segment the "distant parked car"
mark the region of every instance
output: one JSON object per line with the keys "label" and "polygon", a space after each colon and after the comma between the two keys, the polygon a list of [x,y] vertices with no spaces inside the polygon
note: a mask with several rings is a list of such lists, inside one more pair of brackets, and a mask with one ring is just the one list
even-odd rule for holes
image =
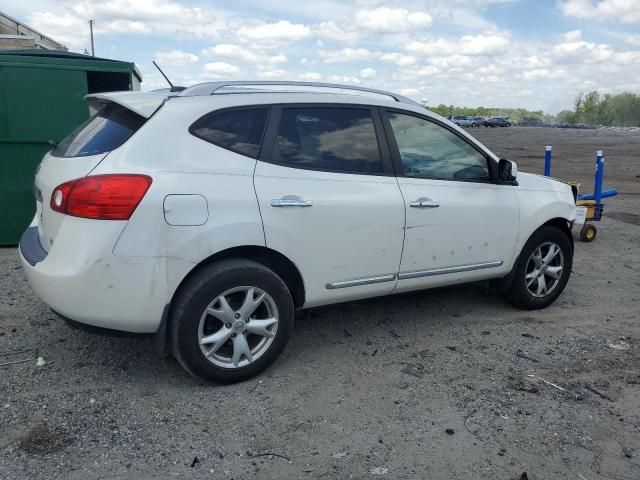
{"label": "distant parked car", "polygon": [[511,125],[510,121],[509,121],[508,117],[490,117],[486,119],[484,123],[485,127],[510,127]]}
{"label": "distant parked car", "polygon": [[459,126],[464,127],[478,127],[479,123],[475,120],[475,117],[463,116],[455,116],[450,120],[454,123]]}

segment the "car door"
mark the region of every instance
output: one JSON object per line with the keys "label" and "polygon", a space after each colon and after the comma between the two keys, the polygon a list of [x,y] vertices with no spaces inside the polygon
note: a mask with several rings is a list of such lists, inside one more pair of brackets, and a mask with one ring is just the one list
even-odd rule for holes
{"label": "car door", "polygon": [[405,241],[396,291],[402,291],[501,276],[507,272],[513,257],[518,233],[519,208],[514,186],[499,184],[493,180],[497,170],[497,162],[461,134],[425,116],[394,110],[384,110],[382,115],[400,188],[404,198],[406,211]]}
{"label": "car door", "polygon": [[254,182],[264,227],[266,245],[291,259],[301,273],[304,281],[307,307],[390,293],[394,288],[402,251],[404,218],[404,203],[390,161],[388,149],[377,109],[368,106],[313,104],[273,106],[265,142],[255,170]]}

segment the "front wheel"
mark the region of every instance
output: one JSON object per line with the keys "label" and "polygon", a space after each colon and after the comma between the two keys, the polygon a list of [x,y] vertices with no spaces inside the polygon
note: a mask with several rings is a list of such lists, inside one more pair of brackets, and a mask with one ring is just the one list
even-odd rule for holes
{"label": "front wheel", "polygon": [[201,268],[181,288],[172,306],[169,331],[172,353],[184,369],[194,376],[204,380],[222,383],[232,383],[245,380],[258,374],[274,362],[286,345],[293,325],[294,307],[290,292],[281,278],[268,268],[256,262],[245,260],[226,260]]}
{"label": "front wheel", "polygon": [[573,252],[571,242],[565,233],[553,226],[543,226],[534,233],[525,245],[518,260],[515,273],[511,287],[506,293],[507,299],[516,306],[527,310],[544,308],[554,302],[563,291],[567,283],[571,272]]}

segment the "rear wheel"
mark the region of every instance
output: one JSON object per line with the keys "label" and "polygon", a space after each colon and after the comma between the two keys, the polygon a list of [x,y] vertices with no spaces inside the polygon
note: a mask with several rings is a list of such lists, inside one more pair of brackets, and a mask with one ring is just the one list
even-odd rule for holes
{"label": "rear wheel", "polygon": [[506,293],[507,299],[514,305],[524,309],[537,309],[544,308],[553,303],[562,292],[568,281],[571,272],[573,251],[570,241],[565,233],[553,226],[544,226],[535,232],[525,245],[517,263],[512,285]]}
{"label": "rear wheel", "polygon": [[181,365],[191,374],[204,380],[222,383],[233,383],[247,379],[261,372],[274,362],[286,345],[293,325],[294,309],[290,293],[282,279],[271,270],[256,262],[245,260],[225,260],[202,269],[194,274],[181,289],[172,307],[170,323],[170,340],[173,354]]}

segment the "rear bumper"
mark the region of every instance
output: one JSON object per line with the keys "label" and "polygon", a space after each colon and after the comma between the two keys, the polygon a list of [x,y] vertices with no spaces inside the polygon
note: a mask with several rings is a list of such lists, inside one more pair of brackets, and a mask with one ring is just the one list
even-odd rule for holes
{"label": "rear bumper", "polygon": [[32,266],[34,266],[45,259],[47,255],[47,253],[42,246],[39,239],[38,230],[38,226],[31,226],[25,231],[22,236],[19,243],[19,249],[24,259]]}
{"label": "rear bumper", "polygon": [[179,281],[192,266],[182,261],[160,257],[118,257],[113,255],[112,249],[124,226],[124,222],[96,221],[67,217],[59,231],[54,245],[46,253],[40,244],[36,227],[30,227],[24,234],[19,247],[19,254],[27,280],[34,293],[53,310],[74,321],[92,326],[135,333],[155,333],[159,328],[165,307],[170,302]]}

